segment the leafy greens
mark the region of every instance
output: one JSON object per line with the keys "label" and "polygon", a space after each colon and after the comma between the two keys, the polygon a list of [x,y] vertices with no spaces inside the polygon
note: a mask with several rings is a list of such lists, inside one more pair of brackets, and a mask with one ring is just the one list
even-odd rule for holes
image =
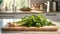
{"label": "leafy greens", "polygon": [[36,27],[40,27],[47,26],[56,25],[51,22],[49,22],[48,23],[47,18],[43,17],[43,15],[32,15],[27,17],[26,16],[21,19],[23,20],[16,22],[19,26],[22,26],[33,27],[31,26]]}

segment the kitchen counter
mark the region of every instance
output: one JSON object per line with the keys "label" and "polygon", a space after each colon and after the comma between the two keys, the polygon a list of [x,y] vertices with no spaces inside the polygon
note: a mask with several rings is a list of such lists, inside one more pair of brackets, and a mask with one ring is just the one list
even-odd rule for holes
{"label": "kitchen counter", "polygon": [[44,11],[38,11],[32,10],[34,11],[16,11],[12,12],[8,11],[4,11],[2,12],[1,10],[0,14],[36,14],[47,13],[60,13],[60,11],[52,11],[48,12]]}
{"label": "kitchen counter", "polygon": [[[59,28],[58,31],[54,31],[53,33],[52,31],[2,31],[3,34],[10,34],[11,33],[11,34],[60,34],[60,22],[56,22],[58,27],[59,26]],[[1,16],[4,15],[5,16],[5,14],[9,15],[8,14],[11,14],[11,13],[0,13],[3,14]],[[19,15],[20,15],[20,18],[21,18],[21,16],[20,13],[17,13],[17,14],[19,14],[16,18],[18,18]],[[55,19],[55,16],[50,16],[53,17]],[[59,13],[59,12],[55,12],[55,13]],[[12,13],[12,14],[16,14],[16,13]],[[26,13],[23,14],[25,16]],[[59,19],[60,17],[57,17]],[[58,14],[58,16],[60,15]],[[27,14],[28,15],[29,13]],[[22,13],[21,13],[22,14]],[[4,27],[5,28],[5,27]]]}
{"label": "kitchen counter", "polygon": [[30,14],[34,14],[32,13],[37,14],[42,13],[46,11],[38,11],[32,10],[34,11],[16,11],[12,12],[8,11],[4,11],[2,12],[1,10],[0,14],[27,14],[25,13]]}
{"label": "kitchen counter", "polygon": [[[60,34],[60,22],[56,22],[57,26],[59,27],[58,31],[2,31],[2,34]],[[4,28],[5,28],[5,27],[4,26]]]}

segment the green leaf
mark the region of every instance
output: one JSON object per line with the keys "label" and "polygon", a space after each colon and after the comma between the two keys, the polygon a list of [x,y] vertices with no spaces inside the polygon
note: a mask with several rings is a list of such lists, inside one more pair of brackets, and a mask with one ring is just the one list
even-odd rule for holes
{"label": "green leaf", "polygon": [[0,6],[1,4],[3,1],[4,0],[0,0]]}
{"label": "green leaf", "polygon": [[33,26],[38,27],[42,27],[48,25],[46,26],[56,25],[51,22],[48,22],[47,19],[48,18],[46,18],[41,15],[32,15],[27,17],[26,16],[22,18],[22,21],[16,22],[20,25],[29,27]]}

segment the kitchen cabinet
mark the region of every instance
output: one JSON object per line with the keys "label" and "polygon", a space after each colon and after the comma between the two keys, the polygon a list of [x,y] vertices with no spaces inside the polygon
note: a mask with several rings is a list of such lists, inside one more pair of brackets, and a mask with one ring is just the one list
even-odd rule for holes
{"label": "kitchen cabinet", "polygon": [[59,13],[11,13],[13,14],[9,13],[2,13],[1,15],[0,13],[0,18],[5,18],[3,19],[7,18],[5,19],[9,18],[14,19],[19,19],[25,16],[29,16],[33,14],[38,15],[39,14],[43,14],[46,18],[51,19],[59,19],[60,15]]}
{"label": "kitchen cabinet", "polygon": [[25,16],[29,16],[33,14],[38,15],[39,14],[43,14],[45,17],[50,18],[55,18],[60,17],[60,14],[58,13],[2,13],[0,14],[0,18],[3,17],[3,18],[6,17],[12,17],[17,18],[21,18]]}
{"label": "kitchen cabinet", "polygon": [[52,20],[53,21],[60,22],[60,18],[59,20],[60,16],[60,14],[58,13],[47,13],[45,14],[47,18]]}
{"label": "kitchen cabinet", "polygon": [[[0,20],[1,18],[6,19],[20,19],[25,16],[29,16],[33,14],[26,14],[28,13],[24,14],[18,14],[14,13],[16,14],[0,14]],[[60,14],[58,13],[43,13],[43,14],[45,17],[54,21],[60,22],[60,18],[59,20],[60,17]],[[34,14],[37,15],[39,14]]]}

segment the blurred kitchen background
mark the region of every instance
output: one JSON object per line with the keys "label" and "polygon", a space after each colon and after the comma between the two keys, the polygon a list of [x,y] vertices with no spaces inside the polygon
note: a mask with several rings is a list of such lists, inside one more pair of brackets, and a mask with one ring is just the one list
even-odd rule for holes
{"label": "blurred kitchen background", "polygon": [[[47,12],[47,6],[44,4],[48,2],[48,1],[52,1],[52,0],[3,0],[1,1],[2,3],[0,5],[0,28],[4,27],[8,22],[10,22],[19,21],[22,17],[27,16],[31,16],[29,15],[35,14],[36,15],[41,14],[40,12],[39,14],[39,10],[41,12],[43,12],[43,10],[46,12]],[[60,12],[59,14],[60,6],[60,0],[54,0],[56,3],[57,1],[56,7],[55,5],[56,9],[53,13],[53,11],[48,13],[41,13],[43,14],[43,17],[44,15],[47,19],[48,17],[48,20],[53,21],[59,23],[60,21]],[[28,12],[20,11],[21,7],[22,9],[24,7],[28,7],[34,10],[36,10],[35,12],[29,12],[31,11]],[[2,32],[2,30],[0,30],[1,32]],[[44,6],[45,6],[45,7],[44,8]],[[52,7],[52,6],[51,5],[51,7]],[[36,9],[36,8],[37,8],[38,9]],[[42,9],[41,10],[41,8],[42,8]],[[45,9],[46,10],[44,10],[44,9]],[[49,9],[48,8],[48,10],[49,10]],[[2,33],[1,33],[1,34],[2,34]]]}

